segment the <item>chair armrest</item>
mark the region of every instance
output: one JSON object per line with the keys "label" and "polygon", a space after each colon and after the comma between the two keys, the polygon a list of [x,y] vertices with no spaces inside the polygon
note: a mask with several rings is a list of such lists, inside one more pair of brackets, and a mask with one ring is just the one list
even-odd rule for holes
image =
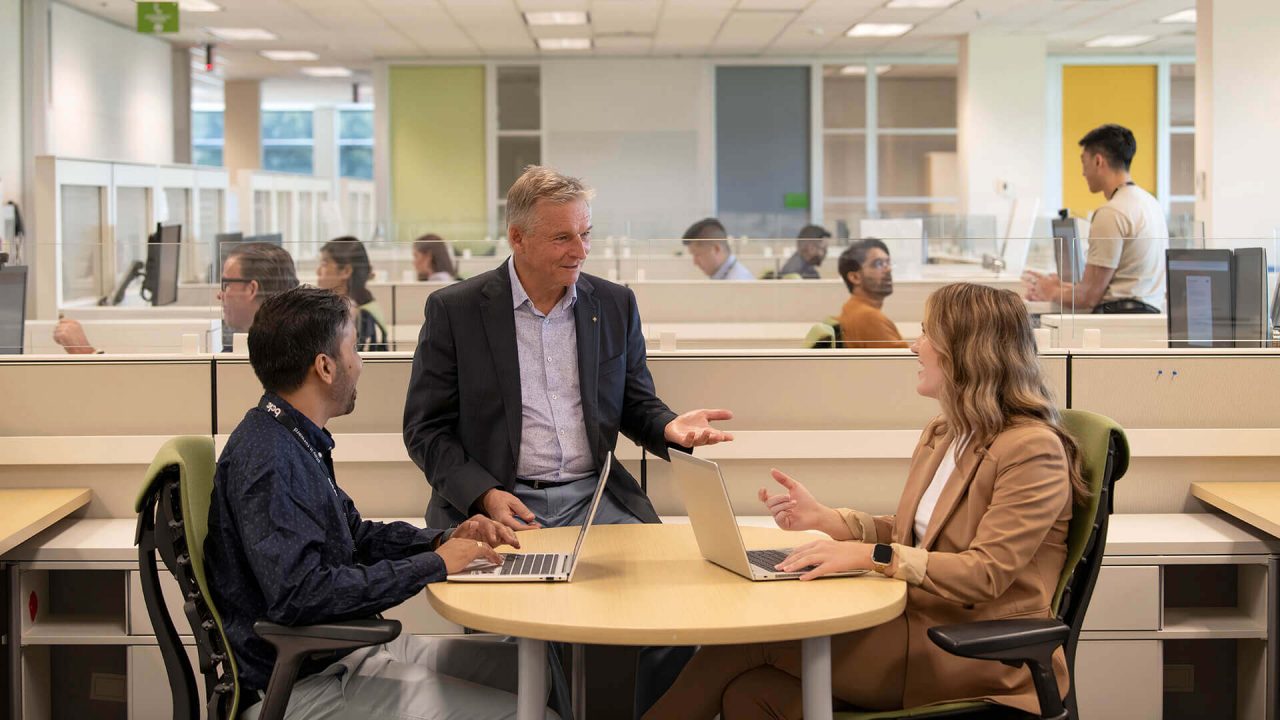
{"label": "chair armrest", "polygon": [[303,661],[312,656],[370,646],[391,641],[399,635],[402,627],[398,620],[363,619],[303,626],[285,626],[263,620],[254,623],[254,631],[275,648],[277,655],[259,715],[259,720],[281,720],[287,707],[289,697]]}
{"label": "chair armrest", "polygon": [[1056,619],[1050,618],[993,620],[933,627],[928,630],[928,635],[935,644],[952,654],[964,657],[994,660],[1015,660],[1038,659],[1052,653],[1056,648],[1065,644],[1069,634],[1069,627]]}
{"label": "chair armrest", "polygon": [[1013,667],[1027,666],[1030,671],[1041,710],[1041,717],[1050,720],[1065,720],[1068,716],[1053,668],[1052,657],[1054,652],[1068,640],[1070,627],[1054,618],[1037,618],[982,621],[929,628],[928,633],[931,640],[942,649],[954,655],[971,658],[998,661]]}
{"label": "chair armrest", "polygon": [[333,645],[326,650],[350,649],[388,642],[396,638],[401,633],[401,622],[392,620],[362,619],[304,626],[286,626],[263,620],[255,622],[253,628],[256,634],[277,647],[295,638],[319,641],[332,641]]}

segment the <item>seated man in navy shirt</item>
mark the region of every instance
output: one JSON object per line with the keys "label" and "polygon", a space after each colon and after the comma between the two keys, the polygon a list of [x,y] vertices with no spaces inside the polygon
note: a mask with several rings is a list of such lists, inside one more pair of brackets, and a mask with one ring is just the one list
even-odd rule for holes
{"label": "seated man in navy shirt", "polygon": [[[232,434],[218,461],[210,510],[206,554],[213,598],[221,613],[246,697],[253,698],[267,686],[275,651],[252,631],[254,621],[264,619],[287,625],[302,625],[373,616],[419,594],[427,583],[440,581],[478,558],[500,561],[492,548],[502,544],[520,546],[513,530],[478,514],[450,530],[420,529],[404,522],[381,523],[362,520],[350,497],[337,485],[331,455],[335,442],[325,426],[329,419],[353,412],[362,361],[356,350],[355,314],[350,301],[327,290],[300,287],[269,299],[257,312],[249,337],[250,362],[266,393]],[[515,646],[497,642],[436,639],[401,634],[395,641],[304,668],[289,700],[288,719],[321,714],[326,718],[506,718],[514,716]],[[240,716],[255,719],[258,705]]]}

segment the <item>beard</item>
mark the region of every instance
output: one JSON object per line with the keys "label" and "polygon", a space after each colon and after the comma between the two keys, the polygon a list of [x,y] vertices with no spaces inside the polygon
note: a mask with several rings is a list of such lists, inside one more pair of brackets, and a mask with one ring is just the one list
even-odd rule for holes
{"label": "beard", "polygon": [[333,406],[342,408],[339,416],[352,413],[356,405],[357,392],[356,383],[347,369],[341,368],[333,387]]}

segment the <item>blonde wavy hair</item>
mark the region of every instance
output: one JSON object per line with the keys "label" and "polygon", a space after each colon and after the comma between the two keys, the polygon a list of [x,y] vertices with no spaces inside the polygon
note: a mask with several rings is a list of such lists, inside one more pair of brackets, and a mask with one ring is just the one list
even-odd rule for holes
{"label": "blonde wavy hair", "polygon": [[1006,428],[1028,423],[1042,424],[1059,436],[1066,453],[1074,500],[1078,503],[1090,494],[1082,479],[1077,443],[1066,431],[1039,362],[1035,340],[1024,303],[1014,292],[970,283],[958,283],[942,287],[927,297],[922,331],[938,355],[943,377],[939,399],[946,423],[957,437],[969,437],[974,447],[985,447]]}

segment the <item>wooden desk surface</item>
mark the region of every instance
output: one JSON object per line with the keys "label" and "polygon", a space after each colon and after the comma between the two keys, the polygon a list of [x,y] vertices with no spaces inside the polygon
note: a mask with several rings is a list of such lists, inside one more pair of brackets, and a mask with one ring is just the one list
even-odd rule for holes
{"label": "wooden desk surface", "polygon": [[1280,482],[1198,482],[1191,485],[1192,495],[1207,503],[1276,537],[1280,537]]}
{"label": "wooden desk surface", "polygon": [[0,490],[0,540],[0,556],[90,502],[91,492],[88,488],[41,488],[36,489],[4,489]]}
{"label": "wooden desk surface", "polygon": [[[898,616],[906,605],[906,584],[872,573],[863,577],[798,581],[752,582],[701,559],[690,526],[664,525],[611,525],[591,528],[572,583],[435,583],[428,585],[430,602],[436,611],[450,621],[481,630],[543,640],[620,645],[685,645],[783,641],[837,634],[874,626]],[[578,527],[521,532],[522,551],[571,551]],[[814,535],[746,526],[741,530],[748,548],[791,547],[814,539]]]}

